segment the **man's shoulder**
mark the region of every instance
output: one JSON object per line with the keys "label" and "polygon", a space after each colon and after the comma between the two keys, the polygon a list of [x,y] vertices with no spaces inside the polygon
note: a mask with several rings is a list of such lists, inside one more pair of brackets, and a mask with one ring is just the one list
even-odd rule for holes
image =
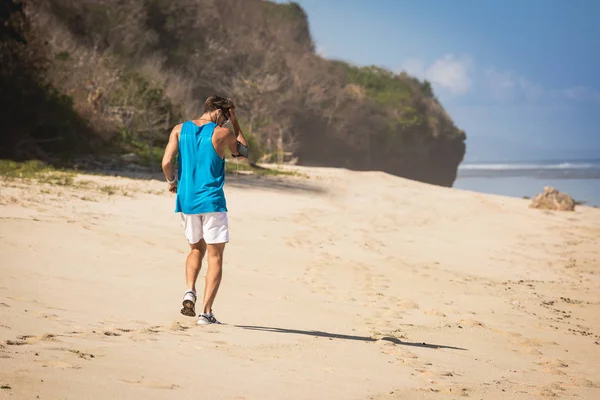
{"label": "man's shoulder", "polygon": [[173,127],[171,132],[172,134],[176,134],[180,133],[185,122],[183,123],[178,124]]}
{"label": "man's shoulder", "polygon": [[216,126],[214,129],[214,131],[213,135],[217,136],[219,138],[224,138],[230,135],[231,135],[232,131],[229,128],[225,127]]}

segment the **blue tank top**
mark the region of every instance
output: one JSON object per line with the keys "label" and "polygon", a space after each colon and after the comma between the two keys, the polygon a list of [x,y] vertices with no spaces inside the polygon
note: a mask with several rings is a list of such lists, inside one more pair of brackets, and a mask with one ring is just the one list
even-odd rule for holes
{"label": "blue tank top", "polygon": [[178,160],[178,185],[175,212],[182,212],[186,214],[200,214],[212,212],[227,212],[225,195],[223,189],[225,178],[225,161],[217,153],[212,144],[212,138],[216,124],[212,122],[199,127],[190,120],[183,124],[180,132]]}

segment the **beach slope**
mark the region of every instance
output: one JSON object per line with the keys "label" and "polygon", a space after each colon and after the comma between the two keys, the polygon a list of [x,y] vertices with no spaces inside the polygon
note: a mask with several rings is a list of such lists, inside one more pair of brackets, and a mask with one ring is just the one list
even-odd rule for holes
{"label": "beach slope", "polygon": [[381,173],[319,168],[294,168],[302,174],[294,177],[229,176],[226,191],[230,213],[231,242],[225,250],[224,279],[213,310],[223,325],[201,326],[179,313],[184,287],[184,263],[188,248],[178,215],[174,213],[174,198],[160,180],[80,175],[63,185],[3,180],[0,200],[0,399],[141,399],[188,398],[227,399],[452,399],[466,396],[477,399],[600,398],[600,210],[578,206],[575,212],[553,212],[530,209],[526,200],[473,193],[423,184]]}

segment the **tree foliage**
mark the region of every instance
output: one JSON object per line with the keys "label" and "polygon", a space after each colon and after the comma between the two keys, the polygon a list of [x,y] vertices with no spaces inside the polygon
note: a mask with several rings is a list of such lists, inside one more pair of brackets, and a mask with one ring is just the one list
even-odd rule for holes
{"label": "tree foliage", "polygon": [[[45,119],[42,125],[55,126],[47,132],[85,131],[76,124],[84,124],[96,137],[125,151],[164,146],[171,127],[182,120],[199,116],[205,98],[213,93],[235,98],[246,131],[260,150],[255,156],[281,160],[280,153],[292,154],[300,163],[383,170],[403,176],[447,185],[451,184],[464,153],[464,133],[456,128],[435,97],[430,83],[375,66],[359,67],[340,61],[329,61],[315,54],[306,14],[297,3],[277,4],[260,0],[190,0],[182,3],[165,0],[48,0],[35,6],[25,3],[25,18],[35,27],[24,31],[29,53],[36,54],[44,68],[32,74],[53,103],[60,104],[71,127]],[[30,137],[37,135],[30,125],[20,130]],[[30,59],[22,59],[21,64],[33,70]],[[19,37],[6,32],[16,44]],[[47,150],[43,142],[38,142],[39,148]],[[17,5],[12,12],[22,12]]]}

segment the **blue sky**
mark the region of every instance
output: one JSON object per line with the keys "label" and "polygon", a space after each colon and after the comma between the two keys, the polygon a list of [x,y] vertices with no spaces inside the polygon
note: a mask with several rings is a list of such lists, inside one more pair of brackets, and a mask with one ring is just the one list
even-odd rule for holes
{"label": "blue sky", "polygon": [[600,0],[394,0],[297,0],[308,14],[311,32],[319,53],[327,58],[342,59],[357,65],[378,65],[399,72],[403,70],[433,83],[436,94],[457,125],[467,133],[467,160],[526,158],[574,158],[600,156],[600,22]]}

